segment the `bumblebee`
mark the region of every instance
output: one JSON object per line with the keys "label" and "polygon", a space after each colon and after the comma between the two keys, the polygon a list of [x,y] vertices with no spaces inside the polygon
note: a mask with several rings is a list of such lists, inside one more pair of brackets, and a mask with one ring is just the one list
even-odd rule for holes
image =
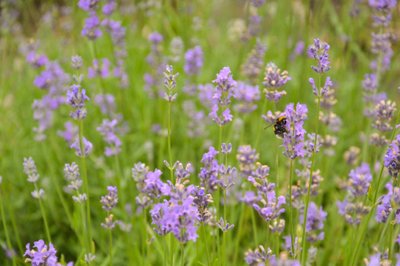
{"label": "bumblebee", "polygon": [[[287,120],[286,116],[281,116],[276,119],[275,124],[273,124],[274,128],[274,133],[275,135],[280,137],[283,138],[284,134],[284,133],[288,133],[288,131],[286,127],[287,121]],[[271,126],[273,126],[272,125],[265,127],[267,128]]]}
{"label": "bumblebee", "polygon": [[287,120],[286,116],[281,116],[277,118],[275,123],[274,126],[274,131],[275,135],[279,136],[279,137],[283,138],[284,134],[284,133],[288,133],[288,131],[286,127],[287,121]]}

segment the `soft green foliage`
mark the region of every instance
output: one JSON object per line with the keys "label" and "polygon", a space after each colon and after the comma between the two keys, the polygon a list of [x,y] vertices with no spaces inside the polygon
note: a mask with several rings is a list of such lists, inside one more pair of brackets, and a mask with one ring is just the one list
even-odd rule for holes
{"label": "soft green foliage", "polygon": [[[84,122],[84,134],[93,144],[94,150],[86,160],[90,197],[91,221],[97,265],[108,265],[112,253],[113,265],[244,265],[244,252],[260,245],[276,250],[283,241],[278,242],[266,224],[250,206],[237,203],[220,208],[226,211],[227,222],[236,225],[223,238],[210,235],[211,229],[199,227],[198,241],[181,244],[172,236],[159,236],[153,231],[149,215],[136,215],[136,185],[131,176],[131,168],[135,162],[145,162],[151,169],[160,168],[163,172],[163,180],[169,179],[169,169],[162,163],[171,157],[175,160],[192,163],[196,171],[190,178],[192,183],[199,184],[198,172],[202,155],[211,143],[217,148],[219,141],[219,128],[212,122],[206,125],[207,138],[189,138],[186,133],[189,119],[183,110],[182,104],[186,100],[195,98],[182,92],[186,77],[183,70],[184,58],[172,64],[177,75],[177,100],[171,104],[171,156],[168,153],[168,138],[152,132],[152,124],[159,124],[167,132],[169,106],[164,99],[150,99],[144,90],[143,74],[150,70],[145,60],[149,51],[148,34],[157,31],[164,35],[163,50],[168,55],[170,39],[178,36],[182,38],[185,51],[198,43],[204,51],[204,67],[194,83],[199,84],[211,83],[222,66],[230,66],[235,80],[243,80],[240,68],[257,40],[240,41],[228,35],[234,19],[247,20],[251,11],[247,1],[231,0],[209,1],[152,1],[160,4],[160,8],[149,8],[150,14],[139,8],[143,1],[122,1],[113,19],[120,20],[127,29],[127,57],[125,64],[130,84],[127,89],[120,89],[118,81],[112,78],[105,80],[84,78],[82,84],[91,100],[101,91],[113,94],[117,102],[117,111],[122,114],[129,128],[129,133],[122,137],[122,153],[113,157],[103,157],[105,143],[96,129],[104,117],[92,101],[87,103],[88,115]],[[40,207],[30,194],[33,189],[23,172],[23,157],[33,157],[41,177],[39,182],[46,195],[41,201],[46,211],[51,237],[60,259],[62,253],[66,262],[74,261],[79,265],[83,255],[81,210],[63,190],[66,182],[63,176],[63,164],[81,160],[57,133],[69,119],[70,106],[63,106],[55,112],[54,126],[46,131],[47,139],[42,142],[34,142],[32,103],[44,93],[32,84],[39,71],[28,64],[17,48],[31,41],[40,43],[39,51],[59,62],[67,73],[75,73],[70,64],[71,55],[80,55],[83,59],[83,71],[85,76],[93,58],[107,57],[112,61],[113,45],[107,33],[93,44],[81,35],[85,13],[77,7],[77,1],[65,1],[72,13],[62,16],[59,3],[44,1],[37,7],[37,1],[16,1],[21,13],[17,21],[22,27],[19,32],[7,27],[0,32],[0,137],[1,212],[0,246],[6,247],[10,244],[18,255],[13,263],[22,264],[26,243],[46,238]],[[343,154],[351,146],[361,147],[361,159],[372,166],[382,161],[385,149],[362,144],[361,134],[369,131],[370,121],[362,115],[364,106],[361,83],[373,56],[369,53],[371,22],[367,5],[361,5],[361,12],[357,17],[349,16],[353,1],[317,1],[267,0],[258,13],[263,16],[260,39],[267,47],[264,63],[273,62],[281,68],[287,70],[292,78],[285,87],[287,95],[275,106],[269,101],[265,110],[283,110],[288,102],[299,102],[308,104],[309,116],[305,126],[307,131],[314,132],[317,110],[308,77],[315,76],[310,67],[313,62],[304,55],[291,60],[290,56],[297,41],[303,40],[307,47],[316,37],[330,44],[331,69],[329,73],[337,88],[337,104],[334,110],[343,122],[334,156],[328,157],[321,152],[315,155],[315,164],[324,178],[316,201],[328,214],[324,227],[325,239],[317,243],[318,253],[315,265],[340,265],[349,264],[359,231],[358,226],[349,226],[338,213],[335,201],[344,199],[344,193],[338,185],[346,180],[351,167],[344,162]],[[281,140],[275,137],[271,128],[263,130],[266,124],[260,117],[264,97],[262,93],[256,112],[244,115],[234,112],[234,120],[240,117],[244,125],[238,129],[231,123],[223,128],[223,142],[231,142],[234,150],[227,158],[228,163],[237,167],[236,152],[239,145],[254,144],[260,155],[259,161],[271,167],[270,179],[279,184],[280,195],[287,193],[289,174],[289,160],[282,155]],[[118,184],[120,200],[115,211],[115,217],[133,225],[130,232],[123,232],[117,226],[113,233],[112,252],[109,248],[109,232],[100,226],[106,215],[99,201],[107,186]],[[380,224],[367,229],[361,247],[357,265],[374,252],[373,246],[382,251],[387,248],[387,232],[392,229]],[[398,103],[397,88],[400,84],[399,44],[395,43],[391,69],[382,76],[378,91],[387,93],[389,98]],[[399,7],[393,14],[392,28],[399,32]],[[0,265],[14,265],[1,250]],[[121,203],[130,203],[133,215],[127,214]],[[301,238],[301,225],[297,222],[295,234]],[[195,29],[193,18],[199,19],[202,27]],[[379,169],[373,172],[374,180],[379,174]],[[261,74],[258,86],[263,90]],[[7,244],[5,225],[10,238]],[[219,249],[225,247],[222,259]],[[384,183],[390,179],[384,174]],[[262,138],[256,140],[260,130]],[[150,143],[153,147],[152,151],[147,148]],[[223,193],[213,199],[223,198]],[[321,135],[326,128],[320,127]],[[202,106],[196,98],[197,107]],[[295,222],[299,214],[295,211]],[[42,17],[46,14],[50,21]]]}

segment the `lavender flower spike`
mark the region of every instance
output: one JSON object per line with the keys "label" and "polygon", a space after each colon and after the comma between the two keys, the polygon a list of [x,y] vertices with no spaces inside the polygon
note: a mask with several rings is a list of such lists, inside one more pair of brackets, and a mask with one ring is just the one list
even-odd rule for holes
{"label": "lavender flower spike", "polygon": [[112,186],[107,186],[108,194],[104,196],[102,196],[100,201],[102,205],[102,208],[107,211],[111,211],[116,205],[118,202],[118,192],[116,187]]}
{"label": "lavender flower spike", "polygon": [[70,115],[73,119],[77,120],[81,120],[85,118],[87,114],[87,112],[85,106],[85,102],[89,100],[89,98],[86,94],[86,90],[85,89],[81,89],[80,85],[74,84],[73,84],[70,89],[67,93],[67,103],[71,106],[73,107],[74,111],[71,112]]}
{"label": "lavender flower spike", "polygon": [[384,165],[388,170],[389,174],[396,179],[400,171],[400,134],[398,135],[397,135],[395,140],[391,143],[385,155],[384,160]]}
{"label": "lavender flower spike", "polygon": [[285,149],[284,154],[287,158],[294,159],[297,157],[303,157],[305,153],[304,145],[304,141],[305,131],[303,127],[304,121],[307,117],[308,110],[306,105],[298,103],[294,109],[294,104],[290,102],[286,107],[284,114],[286,115],[287,119],[286,128],[288,133],[284,133],[283,140],[283,145]]}
{"label": "lavender flower spike", "polygon": [[317,60],[318,65],[316,66],[312,66],[312,68],[315,72],[320,73],[324,73],[330,70],[330,63],[328,53],[328,51],[330,48],[329,44],[320,40],[321,39],[314,39],[314,43],[308,48],[307,53],[309,57],[314,59]]}
{"label": "lavender flower spike", "polygon": [[176,78],[178,75],[178,73],[174,73],[173,71],[173,67],[171,65],[167,65],[164,74],[164,87],[166,88],[166,92],[164,92],[164,96],[163,98],[169,102],[172,102],[176,100],[177,94],[175,91],[176,87]]}
{"label": "lavender flower spike", "polygon": [[58,259],[56,255],[57,251],[51,243],[50,242],[48,247],[43,240],[37,240],[39,241],[35,241],[32,249],[30,248],[30,244],[29,242],[26,246],[26,250],[24,254],[26,264],[27,263],[31,263],[32,266],[42,266],[40,265],[54,266],[61,265],[59,264],[58,263]]}
{"label": "lavender flower spike", "polygon": [[213,82],[216,86],[215,92],[212,97],[212,105],[211,109],[210,116],[217,124],[221,126],[226,124],[231,121],[232,121],[233,117],[229,108],[231,102],[231,98],[233,95],[234,89],[237,84],[235,80],[233,80],[230,68],[229,67],[225,67],[217,74],[217,78]]}

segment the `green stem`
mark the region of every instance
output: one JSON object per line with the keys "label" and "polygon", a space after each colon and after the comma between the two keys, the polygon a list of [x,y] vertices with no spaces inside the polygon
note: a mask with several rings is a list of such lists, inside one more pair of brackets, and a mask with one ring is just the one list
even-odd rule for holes
{"label": "green stem", "polygon": [[255,214],[254,215],[255,211],[253,208],[251,211],[251,216],[252,224],[253,234],[255,245],[256,247],[258,244],[258,238],[256,221]]}
{"label": "green stem", "polygon": [[108,229],[109,233],[109,249],[110,255],[109,253],[110,258],[110,262],[109,264],[110,266],[113,265],[113,246],[112,231],[111,229]]}
{"label": "green stem", "polygon": [[[3,228],[5,233],[6,241],[8,248],[11,252],[13,250],[10,239],[7,225],[5,215],[3,201],[3,194],[1,190],[0,191],[0,206],[1,216],[3,224]],[[13,266],[17,265],[16,264],[16,257],[14,256],[12,256],[12,260]]]}
{"label": "green stem", "polygon": [[[227,231],[224,231],[222,237],[223,237],[222,242],[223,240],[222,257],[222,261],[223,261],[222,265],[226,265],[226,237]],[[224,189],[223,194],[223,200],[224,198],[223,204],[224,222],[224,223],[228,222],[226,220],[227,213],[226,215],[226,189]]]}
{"label": "green stem", "polygon": [[234,255],[233,265],[236,265],[238,253],[239,246],[240,244],[240,240],[242,235],[244,219],[246,215],[244,213],[244,208],[245,206],[243,202],[241,204],[240,216],[238,228],[238,231],[235,244]]}
{"label": "green stem", "polygon": [[89,188],[87,171],[86,160],[85,149],[83,141],[83,121],[79,119],[79,140],[81,155],[81,165],[83,184],[85,192],[87,196],[86,203],[86,224],[87,232],[86,230],[87,235],[88,243],[87,241],[88,246],[86,247],[87,249],[87,253],[91,253],[91,244],[92,240],[91,227],[90,203],[90,199]]}
{"label": "green stem", "polygon": [[[253,147],[257,149],[258,147],[261,135],[261,127],[262,123],[261,122],[261,118],[258,124],[256,138],[255,147]],[[259,118],[266,112],[267,105],[267,101],[268,100],[264,99],[263,104],[261,111],[261,116]]]}
{"label": "green stem", "polygon": [[388,252],[388,256],[389,260],[391,259],[392,255],[392,246],[394,229],[395,222],[395,218],[394,216],[392,221],[388,221],[390,228],[389,235]]}
{"label": "green stem", "polygon": [[[55,188],[56,188],[56,192],[62,205],[68,220],[69,224],[72,224],[72,217],[70,211],[63,195],[60,188],[59,182],[57,182],[57,178],[56,177],[57,175],[54,170],[50,153],[46,150],[45,146],[45,142],[41,142],[43,143],[42,148],[43,148],[43,152],[46,156],[46,160],[51,172],[50,177],[51,175],[52,182]],[[50,141],[54,143],[53,137],[50,137]]]}
{"label": "green stem", "polygon": [[171,104],[172,104],[169,100],[168,105],[168,148],[169,164],[170,176],[171,182],[173,179],[173,163],[172,159],[171,142]]}
{"label": "green stem", "polygon": [[83,248],[91,246],[90,245],[89,241],[88,243],[88,238],[85,237],[85,232],[87,232],[87,228],[85,212],[85,206],[83,202],[81,202],[77,204],[81,205],[80,206],[80,213],[82,221],[81,230],[81,234],[79,237],[80,241],[83,246]]}
{"label": "green stem", "polygon": [[[45,228],[46,233],[46,237],[47,237],[49,243],[52,243],[51,237],[49,229],[46,215],[45,210],[43,206],[41,198],[40,197],[38,198],[40,209],[42,216]],[[39,191],[36,183],[34,183],[35,190],[38,191]]]}
{"label": "green stem", "polygon": [[184,244],[182,243],[180,244],[181,248],[181,266],[184,266]]}
{"label": "green stem", "polygon": [[[315,119],[316,127],[314,135],[314,144],[313,142],[314,147],[311,156],[311,163],[309,171],[309,177],[305,205],[303,221],[302,236],[302,244],[301,261],[303,265],[305,265],[307,256],[307,252],[306,245],[307,244],[306,237],[306,225],[309,205],[311,193],[311,188],[313,172],[314,169],[313,169],[315,161],[315,156],[317,144],[317,140],[319,129],[319,124],[320,102],[320,91],[318,92],[317,101],[317,111]],[[317,77],[319,77],[318,82],[318,89],[321,90],[321,82],[322,74]]]}
{"label": "green stem", "polygon": [[202,224],[201,225],[204,237],[205,244],[206,250],[207,264],[208,266],[212,265],[210,263],[210,258],[208,246],[208,236],[206,231],[206,227],[204,223]]}
{"label": "green stem", "polygon": [[295,257],[294,243],[295,242],[294,235],[294,229],[293,212],[292,199],[292,195],[293,169],[293,159],[290,159],[290,165],[289,184],[289,226],[291,241],[291,252],[292,252],[291,256],[294,257]]}

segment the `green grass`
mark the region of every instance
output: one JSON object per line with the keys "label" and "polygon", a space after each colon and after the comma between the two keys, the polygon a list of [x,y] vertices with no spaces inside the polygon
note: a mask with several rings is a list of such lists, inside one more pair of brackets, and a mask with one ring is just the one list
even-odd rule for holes
{"label": "green grass", "polygon": [[[151,48],[147,38],[150,32],[158,31],[164,36],[163,53],[169,54],[169,41],[176,36],[182,38],[185,51],[199,44],[204,51],[204,65],[200,75],[195,78],[195,84],[211,83],[222,66],[230,66],[235,80],[244,80],[240,68],[257,40],[252,38],[246,42],[231,39],[229,33],[234,19],[247,20],[250,10],[246,1],[160,1],[160,8],[151,8],[152,16],[147,15],[139,7],[144,1],[135,1],[136,9],[128,13],[129,1],[122,1],[112,19],[121,20],[126,30],[127,57],[124,62],[130,84],[127,89],[120,89],[117,79],[87,79],[86,74],[94,55],[98,58],[108,57],[112,61],[113,48],[109,35],[103,31],[103,37],[92,43],[80,35],[86,13],[75,6],[77,1],[66,1],[65,5],[71,8],[70,15],[61,15],[60,5],[47,1],[39,6],[32,1],[17,1],[16,8],[20,13],[14,25],[21,25],[20,32],[6,28],[0,31],[0,174],[3,178],[0,188],[3,215],[0,222],[7,227],[10,240],[7,244],[5,229],[0,229],[0,245],[11,245],[17,255],[14,261],[17,265],[23,264],[24,245],[46,237],[38,202],[31,197],[32,185],[26,181],[22,166],[23,158],[33,156],[40,174],[40,187],[44,188],[46,195],[42,202],[46,212],[53,244],[66,261],[75,261],[84,254],[80,243],[81,219],[79,208],[63,190],[66,182],[63,176],[63,164],[80,160],[57,133],[69,119],[70,106],[63,106],[54,113],[54,125],[46,131],[47,138],[42,142],[35,142],[33,129],[36,125],[31,107],[34,100],[42,97],[45,93],[34,86],[33,81],[40,71],[31,67],[18,49],[32,40],[39,43],[39,51],[60,64],[67,73],[73,73],[70,63],[70,57],[77,54],[83,57],[85,78],[82,84],[91,99],[87,104],[88,115],[84,122],[84,134],[93,144],[94,150],[86,160],[87,165],[92,224],[93,243],[97,257],[95,265],[109,264],[108,232],[100,226],[106,214],[101,208],[100,197],[106,193],[106,186],[120,184],[120,201],[115,213],[115,217],[133,225],[131,231],[127,233],[116,228],[113,232],[113,265],[223,265],[244,265],[244,252],[260,245],[273,248],[279,244],[269,231],[268,224],[255,213],[255,221],[251,218],[253,210],[248,206],[235,202],[227,206],[227,220],[236,226],[226,233],[225,258],[219,256],[222,245],[222,233],[208,226],[204,232],[199,226],[199,240],[182,245],[172,236],[159,236],[152,229],[150,214],[146,216],[136,214],[136,185],[131,177],[131,169],[136,162],[142,161],[152,169],[162,169],[164,181],[170,178],[163,161],[169,159],[167,137],[152,133],[152,124],[159,124],[166,130],[168,105],[163,99],[150,99],[144,90],[143,74],[151,70],[145,60]],[[361,13],[356,17],[349,16],[352,1],[298,1],[281,0],[266,2],[258,11],[263,20],[258,38],[268,47],[263,63],[274,62],[282,69],[287,70],[292,78],[285,87],[287,94],[277,105],[277,110],[284,110],[287,103],[299,102],[308,104],[309,115],[305,125],[307,131],[314,132],[317,113],[314,96],[308,81],[309,77],[317,78],[309,66],[315,63],[304,55],[289,60],[296,42],[302,40],[309,46],[315,37],[330,43],[331,69],[328,74],[336,84],[338,104],[333,109],[343,121],[333,157],[324,156],[322,151],[315,155],[315,169],[319,168],[324,179],[319,197],[312,199],[329,213],[324,227],[325,239],[317,243],[318,253],[315,265],[349,265],[357,227],[347,225],[337,211],[336,202],[346,195],[337,185],[346,179],[351,168],[344,161],[343,154],[351,146],[360,147],[363,158],[374,169],[373,163],[382,161],[386,149],[365,145],[359,135],[370,131],[370,121],[363,116],[364,102],[361,82],[374,56],[369,52],[371,27],[370,10],[367,5],[361,5]],[[259,161],[271,167],[271,181],[279,174],[279,196],[287,193],[289,174],[289,160],[282,155],[283,148],[271,129],[262,130],[265,126],[260,117],[264,99],[262,94],[256,112],[246,115],[234,112],[234,122],[224,126],[222,140],[233,144],[233,152],[227,157],[228,164],[238,167],[236,156],[237,148],[241,145],[256,143],[257,130],[262,129],[261,138],[256,148],[260,155]],[[182,107],[184,100],[193,100],[198,108],[208,113],[197,97],[181,92],[187,78],[183,69],[184,61],[183,57],[173,65],[175,71],[180,73],[177,79],[178,100],[171,105],[171,157],[184,163],[191,162],[198,174],[202,154],[207,151],[209,142],[217,148],[219,141],[219,127],[211,121],[206,127],[206,137],[190,139],[186,133],[189,120]],[[94,95],[101,92],[114,94],[117,101],[117,112],[122,114],[130,130],[122,139],[122,152],[114,158],[103,156],[105,144],[96,129],[104,117],[93,102]],[[360,249],[357,265],[374,252],[374,246],[381,252],[389,245],[386,240],[378,241],[384,226],[376,223],[373,214]],[[392,68],[381,77],[378,91],[387,93],[389,98],[398,103],[397,88],[399,84],[399,43],[393,43]],[[399,7],[394,10],[391,26],[398,35],[399,29]],[[0,252],[0,265],[13,265],[13,261]],[[44,22],[43,15],[52,10],[52,24]],[[133,214],[126,212],[121,201],[131,204]],[[14,8],[5,2],[2,11],[5,15]],[[199,184],[199,179],[195,173],[189,178],[193,184]],[[199,30],[193,24],[194,17],[202,22]],[[236,119],[241,119],[245,126],[234,126]],[[296,235],[301,237],[301,228],[297,221]],[[71,25],[71,32],[62,28],[64,24]],[[268,101],[266,110],[273,110],[274,106]],[[374,182],[380,173],[373,172]],[[263,90],[261,75],[258,85]],[[328,132],[320,125],[321,134]],[[253,221],[256,227],[256,241],[254,234]],[[385,172],[382,180],[389,181]],[[287,213],[283,215],[288,226]],[[287,225],[283,236],[289,233]],[[153,150],[146,148],[151,142]]]}

